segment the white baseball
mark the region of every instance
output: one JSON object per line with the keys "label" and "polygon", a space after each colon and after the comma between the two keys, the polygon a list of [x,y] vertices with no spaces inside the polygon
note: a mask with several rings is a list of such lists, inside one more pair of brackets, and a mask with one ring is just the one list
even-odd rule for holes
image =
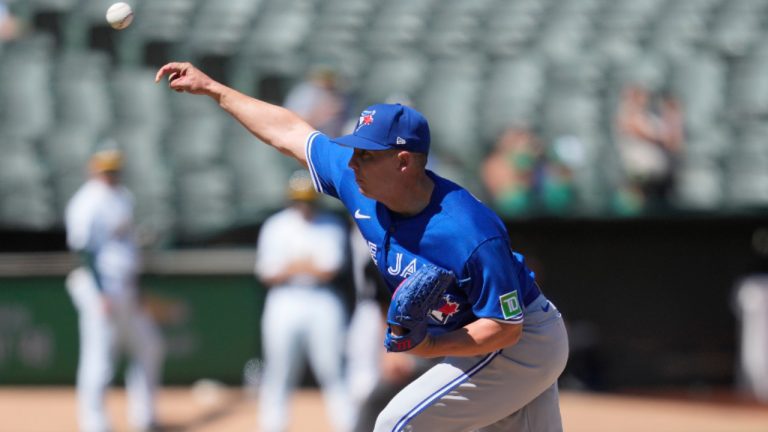
{"label": "white baseball", "polygon": [[106,20],[114,29],[121,30],[127,28],[133,20],[133,12],[131,6],[124,2],[118,2],[111,5],[106,12]]}

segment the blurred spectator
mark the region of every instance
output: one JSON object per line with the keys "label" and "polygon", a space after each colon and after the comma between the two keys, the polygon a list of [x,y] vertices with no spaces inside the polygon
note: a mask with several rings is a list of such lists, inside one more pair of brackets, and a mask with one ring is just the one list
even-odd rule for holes
{"label": "blurred spectator", "polygon": [[619,216],[636,216],[644,211],[646,204],[646,199],[642,189],[638,185],[631,183],[625,183],[620,185],[612,198],[611,206],[614,213]]}
{"label": "blurred spectator", "polygon": [[493,150],[483,163],[481,170],[483,182],[490,195],[492,205],[504,216],[512,216],[530,211],[534,205],[534,191],[542,154],[541,145],[537,139],[527,127],[511,127],[504,131],[497,141]]}
{"label": "blurred spectator", "polygon": [[670,194],[674,187],[677,164],[683,149],[683,119],[680,104],[672,95],[666,94],[655,97],[646,89],[638,85],[629,85],[622,93],[617,115],[618,136],[617,143],[622,166],[626,179],[621,196],[627,198],[618,202],[641,208],[663,208],[669,204]]}
{"label": "blurred spectator", "polygon": [[329,136],[333,137],[340,136],[347,120],[347,99],[339,87],[339,77],[335,70],[326,66],[315,66],[310,71],[306,79],[291,89],[285,98],[284,107],[296,113],[316,129]]}
{"label": "blurred spectator", "polygon": [[77,376],[78,412],[81,432],[99,432],[111,430],[104,401],[107,388],[114,374],[118,347],[125,347],[130,355],[130,360],[126,380],[131,425],[141,431],[149,431],[156,427],[155,408],[155,393],[160,377],[163,354],[162,339],[152,320],[140,306],[137,279],[140,261],[133,221],[133,200],[129,191],[120,184],[119,175],[122,165],[122,155],[113,149],[95,153],[90,160],[91,178],[76,192],[67,205],[65,218],[68,246],[83,256],[83,265],[70,273],[65,283],[79,314],[80,354]]}
{"label": "blurred spectator", "polygon": [[574,182],[574,172],[585,166],[585,147],[583,142],[575,136],[564,135],[556,139],[545,149],[541,173],[537,187],[538,195],[541,208],[547,213],[562,214],[573,208],[578,198]]}
{"label": "blurred spectator", "polygon": [[20,26],[19,22],[16,18],[10,11],[5,1],[0,0],[0,43],[13,39],[19,35],[20,31]]}
{"label": "blurred spectator", "polygon": [[492,205],[504,216],[513,216],[535,211],[550,213],[562,213],[570,209],[576,198],[573,182],[573,169],[581,164],[583,156],[580,142],[572,137],[561,137],[545,149],[536,136],[526,127],[509,127],[498,139],[494,148],[482,164],[482,176],[483,182],[491,198]]}
{"label": "blurred spectator", "polygon": [[318,197],[307,171],[297,171],[289,180],[288,196],[290,203],[286,208],[268,218],[263,224],[258,239],[255,269],[258,276],[268,288],[262,319],[262,338],[265,364],[262,383],[259,395],[261,430],[265,432],[285,431],[290,417],[288,411],[289,398],[301,375],[305,355],[321,388],[328,413],[337,431],[347,431],[351,425],[353,414],[343,376],[344,337],[346,330],[345,307],[340,293],[332,284],[345,263],[347,247],[347,230],[340,218],[329,212],[321,211],[318,206]]}

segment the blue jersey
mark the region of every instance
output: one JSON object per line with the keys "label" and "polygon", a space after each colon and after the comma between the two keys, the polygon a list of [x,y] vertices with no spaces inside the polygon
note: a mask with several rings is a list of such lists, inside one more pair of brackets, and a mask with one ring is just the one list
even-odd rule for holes
{"label": "blue jersey", "polygon": [[525,266],[523,256],[511,250],[507,230],[499,217],[462,187],[429,171],[427,173],[435,185],[430,202],[424,210],[417,215],[406,217],[390,211],[382,204],[360,193],[353,171],[347,166],[354,149],[333,144],[326,135],[315,132],[308,139],[306,146],[307,161],[316,189],[320,192],[341,200],[354,219],[367,242],[371,257],[392,292],[403,279],[427,262],[455,272],[459,284],[448,289],[440,304],[430,314],[430,333],[437,334],[457,329],[480,318],[487,318],[519,324],[523,319],[523,306],[529,304],[540,294],[532,272]]}

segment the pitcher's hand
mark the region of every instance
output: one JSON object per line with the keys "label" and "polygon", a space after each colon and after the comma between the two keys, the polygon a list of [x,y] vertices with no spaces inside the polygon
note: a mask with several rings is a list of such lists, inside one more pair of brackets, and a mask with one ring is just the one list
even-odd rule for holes
{"label": "pitcher's hand", "polygon": [[193,94],[210,94],[211,86],[217,83],[214,80],[191,64],[187,62],[172,62],[161,67],[158,71],[155,78],[155,83],[159,82],[164,75],[168,75],[169,87],[178,92],[187,92]]}

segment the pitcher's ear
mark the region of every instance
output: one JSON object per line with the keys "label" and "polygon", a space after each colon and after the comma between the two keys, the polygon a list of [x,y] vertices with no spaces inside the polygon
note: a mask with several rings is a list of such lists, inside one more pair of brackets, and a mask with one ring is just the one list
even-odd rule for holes
{"label": "pitcher's ear", "polygon": [[409,163],[411,159],[410,156],[411,155],[407,152],[401,152],[398,156],[400,164],[400,168],[405,168]]}

